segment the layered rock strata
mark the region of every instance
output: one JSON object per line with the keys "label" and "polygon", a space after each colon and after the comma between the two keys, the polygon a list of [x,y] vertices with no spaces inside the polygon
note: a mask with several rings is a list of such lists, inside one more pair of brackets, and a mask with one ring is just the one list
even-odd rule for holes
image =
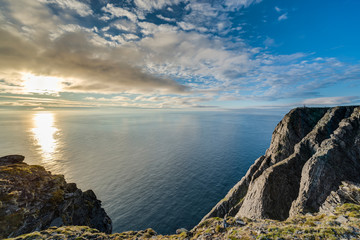
{"label": "layered rock strata", "polygon": [[53,175],[40,166],[34,165],[29,165],[23,162],[24,157],[19,155],[0,157],[0,238],[9,237],[13,237],[22,234],[45,229],[51,226],[76,225],[86,225],[106,233],[111,233],[112,229],[112,225],[111,220],[101,206],[101,202],[96,197],[93,191],[89,190],[84,192],[77,188],[75,183],[66,183],[63,175]]}
{"label": "layered rock strata", "polygon": [[202,220],[212,217],[221,217],[228,216],[247,217],[253,219],[268,219],[284,220],[291,216],[301,214],[318,212],[332,192],[337,192],[343,181],[350,181],[356,184],[360,182],[360,108],[353,106],[325,108],[297,108],[290,111],[280,122],[273,133],[271,144],[265,155],[258,158],[238,184],[233,187],[222,201],[217,204]]}

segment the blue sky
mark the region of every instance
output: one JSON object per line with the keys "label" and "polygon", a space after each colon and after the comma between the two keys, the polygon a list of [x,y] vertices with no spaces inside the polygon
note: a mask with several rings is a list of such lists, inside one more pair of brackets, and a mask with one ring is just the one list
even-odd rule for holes
{"label": "blue sky", "polygon": [[308,0],[220,0],[214,1],[160,0],[149,1],[141,0],[108,1],[102,0],[39,0],[35,1],[17,0],[1,0],[0,13],[0,107],[5,108],[17,107],[35,109],[80,107],[103,108],[111,107],[156,108],[236,109],[247,108],[286,108],[300,106],[328,106],[350,104],[359,104],[360,100],[360,17],[358,13],[360,2],[353,0],[312,1]]}

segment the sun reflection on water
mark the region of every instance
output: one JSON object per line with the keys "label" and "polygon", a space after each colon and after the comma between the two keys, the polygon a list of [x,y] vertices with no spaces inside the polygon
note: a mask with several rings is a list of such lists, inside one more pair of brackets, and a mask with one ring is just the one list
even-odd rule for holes
{"label": "sun reflection on water", "polygon": [[36,143],[39,147],[40,152],[43,158],[43,160],[48,161],[53,160],[53,159],[58,147],[58,142],[56,138],[57,134],[59,133],[59,129],[55,127],[54,122],[55,124],[54,113],[50,112],[42,112],[33,114],[32,123],[33,121],[33,127],[31,130]]}

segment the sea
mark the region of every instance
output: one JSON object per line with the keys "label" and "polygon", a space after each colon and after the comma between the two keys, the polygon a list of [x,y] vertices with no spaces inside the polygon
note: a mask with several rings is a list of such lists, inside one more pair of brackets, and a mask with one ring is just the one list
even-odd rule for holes
{"label": "sea", "polygon": [[83,190],[92,189],[113,222],[113,232],[118,232],[151,228],[160,234],[170,234],[181,228],[191,229],[208,213],[245,174],[251,164],[260,156],[264,154],[270,143],[273,130],[283,115],[263,112],[247,113],[235,110],[223,111],[187,111],[141,110],[126,111],[121,109],[109,111],[92,110],[50,111],[0,111],[0,155],[18,154],[25,155],[25,163],[41,165],[54,174],[63,174],[68,182],[74,182]]}

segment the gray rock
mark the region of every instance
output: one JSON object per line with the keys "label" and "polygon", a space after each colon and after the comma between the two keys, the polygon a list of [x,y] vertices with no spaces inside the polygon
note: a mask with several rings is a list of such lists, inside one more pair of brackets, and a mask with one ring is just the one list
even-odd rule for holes
{"label": "gray rock", "polygon": [[49,226],[51,227],[52,226],[58,227],[63,226],[64,223],[63,222],[61,218],[60,217],[56,217],[58,218],[53,219]]}
{"label": "gray rock", "polygon": [[240,220],[237,220],[235,221],[238,225],[243,226],[247,225],[246,224],[244,221]]}
{"label": "gray rock", "polygon": [[0,166],[4,166],[6,165],[13,164],[22,163],[25,157],[21,155],[7,155],[9,156],[0,157]]}
{"label": "gray rock", "polygon": [[319,212],[323,213],[330,214],[335,211],[336,207],[345,203],[349,203],[360,204],[360,184],[355,184],[357,183],[347,181],[343,181],[337,190],[338,191],[332,191],[325,201],[320,207],[320,211]]}
{"label": "gray rock", "polygon": [[176,234],[180,234],[184,232],[187,233],[188,231],[188,230],[184,228],[181,228],[176,230]]}
{"label": "gray rock", "polygon": [[338,217],[335,221],[339,222],[340,224],[344,224],[348,222],[348,219],[344,216],[342,215]]}
{"label": "gray rock", "polygon": [[290,111],[275,128],[270,146],[266,153],[255,161],[246,174],[212,210],[204,217],[202,221],[210,217],[222,217],[226,215],[239,217],[258,218],[267,218],[279,220],[284,220],[293,215],[319,212],[323,208],[334,206],[331,202],[343,202],[345,192],[342,188],[342,193],[336,192],[344,181],[350,181],[356,184],[360,182],[360,107],[348,106],[346,107],[324,108],[298,108]]}

